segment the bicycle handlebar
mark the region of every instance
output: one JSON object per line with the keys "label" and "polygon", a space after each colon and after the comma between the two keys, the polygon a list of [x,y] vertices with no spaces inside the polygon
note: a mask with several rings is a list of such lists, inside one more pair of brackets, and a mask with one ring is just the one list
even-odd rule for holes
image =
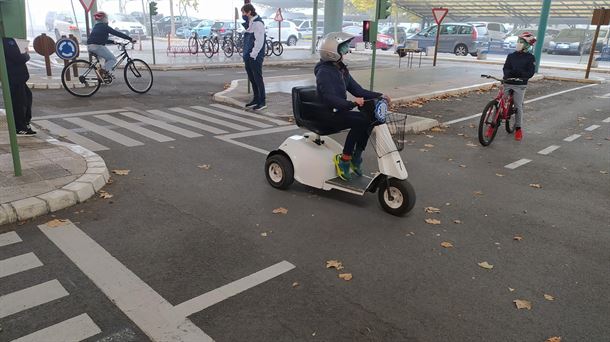
{"label": "bicycle handlebar", "polygon": [[502,83],[503,83],[506,81],[512,81],[521,82],[524,80],[520,78],[514,78],[500,79],[496,77],[490,75],[486,75],[482,74],[481,76],[482,78],[493,79],[498,81]]}

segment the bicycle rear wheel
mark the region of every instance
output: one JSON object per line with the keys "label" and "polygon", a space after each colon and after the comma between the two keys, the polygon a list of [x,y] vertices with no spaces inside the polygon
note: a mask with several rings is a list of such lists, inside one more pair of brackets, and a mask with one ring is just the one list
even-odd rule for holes
{"label": "bicycle rear wheel", "polygon": [[272,48],[272,53],[277,56],[280,56],[283,52],[283,47],[282,43],[278,41],[279,42],[274,42]]}
{"label": "bicycle rear wheel", "polygon": [[191,54],[197,54],[199,49],[199,45],[198,40],[196,37],[190,37],[188,41],[188,45],[189,51]]}
{"label": "bicycle rear wheel", "polygon": [[478,138],[481,145],[486,146],[490,145],[496,135],[500,122],[499,107],[497,101],[493,100],[488,103],[485,108],[481,116],[478,131]]}
{"label": "bicycle rear wheel", "polygon": [[215,52],[214,49],[214,45],[212,41],[208,39],[206,39],[202,45],[202,49],[205,56],[209,58],[212,58]]}
{"label": "bicycle rear wheel", "polygon": [[153,82],[153,75],[152,71],[146,62],[139,59],[133,59],[127,63],[124,69],[124,76],[126,83],[131,90],[137,93],[143,94],[147,92],[151,89]]}
{"label": "bicycle rear wheel", "polygon": [[227,42],[223,43],[223,51],[226,57],[229,58],[233,56],[234,52],[234,47],[232,43],[230,42]]}
{"label": "bicycle rear wheel", "polygon": [[[81,97],[90,97],[98,91],[101,85],[101,81],[97,74],[94,65],[88,61],[84,60],[75,60],[66,65],[62,71],[61,78],[64,89],[74,96]],[[70,74],[70,80],[67,79]]]}
{"label": "bicycle rear wheel", "polygon": [[273,53],[273,48],[272,46],[273,44],[271,40],[267,40],[265,43],[265,55],[268,57],[272,55]]}

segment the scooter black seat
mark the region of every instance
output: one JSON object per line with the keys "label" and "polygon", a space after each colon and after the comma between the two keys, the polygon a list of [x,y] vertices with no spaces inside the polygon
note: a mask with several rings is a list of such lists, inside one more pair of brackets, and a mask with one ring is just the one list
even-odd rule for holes
{"label": "scooter black seat", "polygon": [[318,96],[317,91],[315,86],[301,86],[292,88],[293,115],[298,126],[309,130],[320,135],[331,135],[339,132],[342,130],[331,126],[328,122],[328,118],[333,115],[333,111],[321,102]]}

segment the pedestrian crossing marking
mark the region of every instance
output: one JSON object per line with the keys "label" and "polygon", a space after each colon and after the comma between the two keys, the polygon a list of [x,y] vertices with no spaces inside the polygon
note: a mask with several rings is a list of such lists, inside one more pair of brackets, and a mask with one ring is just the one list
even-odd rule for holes
{"label": "pedestrian crossing marking", "polygon": [[165,119],[171,120],[173,122],[184,124],[193,127],[215,134],[224,134],[228,133],[227,131],[214,127],[207,125],[188,119],[159,110],[148,110],[147,112]]}
{"label": "pedestrian crossing marking", "polygon": [[53,135],[62,136],[76,144],[80,145],[92,151],[99,151],[108,150],[109,148],[83,136],[72,131],[47,120],[40,120],[35,122],[35,124],[50,131]]}
{"label": "pedestrian crossing marking", "polygon": [[119,133],[113,131],[109,129],[90,122],[80,118],[64,118],[64,120],[70,122],[88,130],[92,132],[115,141],[122,145],[130,147],[139,146],[143,145],[143,143]]}
{"label": "pedestrian crossing marking", "polygon": [[200,106],[191,106],[191,108],[209,113],[215,115],[228,119],[241,122],[247,124],[257,127],[262,128],[270,128],[273,126],[268,124],[262,123],[258,121],[248,119],[235,115],[224,113],[217,110],[212,109]]}
{"label": "pedestrian crossing marking", "polygon": [[56,279],[55,279],[50,281],[8,294],[0,297],[0,319],[14,314],[52,301],[70,295]]}
{"label": "pedestrian crossing marking", "polygon": [[12,231],[6,233],[0,234],[0,247],[2,247],[17,243],[22,242],[21,238],[19,236],[16,232]]}
{"label": "pedestrian crossing marking", "polygon": [[126,129],[143,136],[154,140],[158,142],[166,142],[175,140],[175,139],[148,129],[137,125],[114,117],[109,115],[99,115],[94,117],[122,128]]}
{"label": "pedestrian crossing marking", "polygon": [[124,112],[120,114],[125,116],[152,126],[158,127],[173,133],[189,138],[201,137],[203,135],[172,125],[167,123],[163,121],[156,120],[136,113],[130,112]]}
{"label": "pedestrian crossing marking", "polygon": [[52,341],[81,341],[101,333],[100,329],[93,321],[88,314],[85,313],[40,330],[12,341],[13,342],[29,342]]}
{"label": "pedestrian crossing marking", "polygon": [[28,253],[12,257],[4,260],[0,260],[0,278],[8,276],[22,272],[38,267],[43,266],[42,262],[38,259],[34,253]]}
{"label": "pedestrian crossing marking", "polygon": [[169,109],[173,111],[187,116],[189,116],[201,120],[206,121],[230,128],[240,131],[247,131],[252,129],[250,128],[236,124],[223,120],[222,120],[198,113],[186,109],[175,107]]}
{"label": "pedestrian crossing marking", "polygon": [[213,104],[210,106],[217,108],[245,116],[265,120],[273,123],[279,125],[290,125],[290,122],[285,121],[268,117],[263,115],[249,112],[228,106],[219,104]]}

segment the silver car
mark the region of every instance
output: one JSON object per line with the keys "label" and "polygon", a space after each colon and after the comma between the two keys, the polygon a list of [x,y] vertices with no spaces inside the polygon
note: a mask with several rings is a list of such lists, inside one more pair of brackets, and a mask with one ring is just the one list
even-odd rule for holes
{"label": "silver car", "polygon": [[[465,56],[469,54],[476,56],[479,50],[486,48],[489,38],[485,36],[483,29],[486,31],[485,27],[478,28],[474,25],[469,23],[447,23],[441,25],[438,48],[438,52],[453,53],[459,56]],[[409,37],[408,40],[414,40],[418,42],[418,47],[424,49],[435,46],[436,35],[437,31],[437,25],[434,25],[416,34]]]}

